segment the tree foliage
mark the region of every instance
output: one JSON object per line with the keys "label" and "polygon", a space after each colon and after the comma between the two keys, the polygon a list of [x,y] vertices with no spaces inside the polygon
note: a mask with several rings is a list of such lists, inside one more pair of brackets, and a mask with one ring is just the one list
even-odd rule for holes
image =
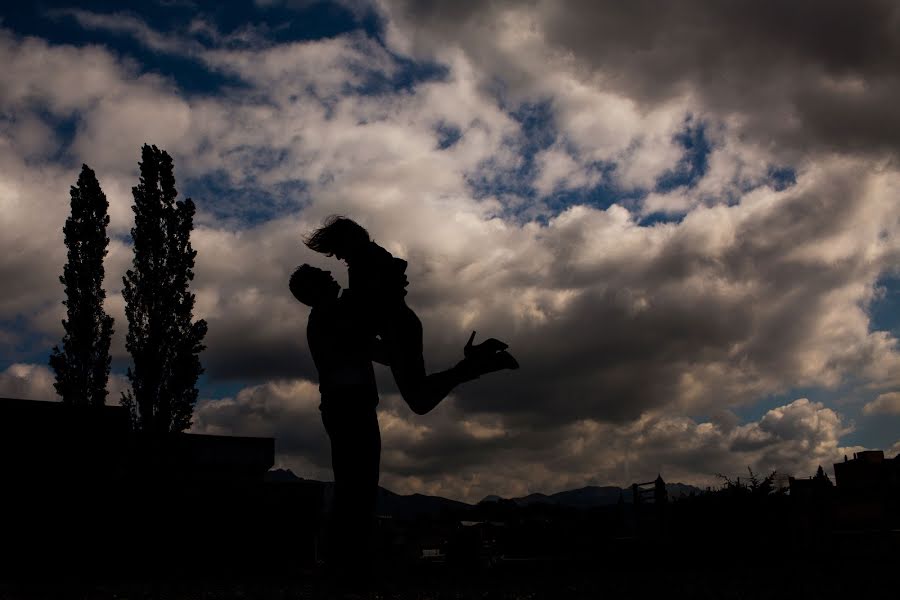
{"label": "tree foliage", "polygon": [[203,370],[199,358],[207,328],[205,320],[192,321],[195,298],[188,288],[193,276],[195,253],[190,242],[195,206],[191,199],[177,201],[172,158],[155,146],[143,145],[139,184],[133,188],[135,225],[131,232],[134,244],[133,267],[125,274],[123,293],[129,327],[125,345],[132,357],[133,365],[127,373],[132,389],[122,395],[122,404],[130,409],[136,428],[151,433],[179,432],[189,428],[198,393],[196,382]]}
{"label": "tree foliage", "polygon": [[71,213],[63,229],[68,258],[59,281],[63,284],[66,298],[63,303],[67,308],[67,318],[62,321],[65,332],[61,347],[54,346],[49,361],[56,374],[55,388],[65,404],[86,406],[101,406],[105,404],[110,366],[110,341],[113,330],[113,318],[104,311],[103,304],[106,295],[102,285],[105,273],[103,264],[109,241],[105,231],[109,223],[108,202],[92,170],[87,165],[83,165],[76,185],[70,188]]}
{"label": "tree foliage", "polygon": [[782,491],[775,487],[775,480],[778,472],[773,471],[762,479],[748,467],[749,477],[742,481],[740,477],[735,480],[721,474],[716,475],[723,480],[723,486],[720,492],[727,495],[740,496],[747,496],[755,498],[765,498],[772,494],[782,493]]}

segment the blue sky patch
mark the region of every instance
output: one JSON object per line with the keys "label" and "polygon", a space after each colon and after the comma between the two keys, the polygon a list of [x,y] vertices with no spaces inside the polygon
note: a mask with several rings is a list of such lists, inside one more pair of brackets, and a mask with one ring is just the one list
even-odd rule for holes
{"label": "blue sky patch", "polygon": [[437,139],[437,148],[441,150],[445,150],[453,146],[461,139],[462,135],[460,128],[454,125],[441,122],[435,128],[435,132]]}
{"label": "blue sky patch", "polygon": [[672,213],[654,212],[640,218],[638,223],[642,226],[653,226],[659,224],[677,224],[682,222],[686,215],[686,213]]}
{"label": "blue sky patch", "polygon": [[[155,32],[192,44],[229,47],[324,39],[358,31],[376,39],[382,39],[384,27],[376,13],[371,9],[352,11],[339,4],[324,2],[305,3],[299,7],[277,4],[261,7],[247,0],[223,4],[216,2],[150,2],[129,5],[126,11],[119,2],[82,2],[77,10],[104,16],[126,17],[139,20]],[[110,31],[82,26],[72,13],[71,3],[50,0],[42,3],[16,3],[4,8],[2,25],[20,34],[40,37],[52,43],[80,46],[102,44],[119,54],[134,59],[143,72],[160,74],[175,81],[181,91],[190,94],[212,94],[226,87],[240,87],[243,83],[236,77],[209,69],[189,53],[149,48],[127,31]]]}
{"label": "blue sky patch", "polygon": [[520,160],[512,169],[499,164],[493,159],[489,159],[481,165],[477,173],[468,175],[467,181],[474,196],[478,198],[509,195],[531,199],[535,199],[537,195],[533,182],[538,173],[535,158],[539,152],[548,148],[556,141],[557,134],[553,121],[552,107],[550,101],[523,104],[510,112],[510,116],[519,123],[521,130],[520,136],[507,140],[516,150]]}
{"label": "blue sky patch", "polygon": [[895,274],[885,276],[877,282],[878,296],[867,309],[870,317],[870,331],[887,331],[896,337],[900,336],[900,297],[900,275]]}
{"label": "blue sky patch", "polygon": [[418,84],[433,81],[443,81],[449,76],[449,69],[444,65],[432,62],[419,62],[391,54],[394,69],[389,74],[380,70],[360,68],[363,81],[362,85],[354,86],[348,86],[347,92],[365,96],[372,96],[394,94],[413,91]]}
{"label": "blue sky patch", "polygon": [[179,196],[181,198],[192,197],[199,211],[206,212],[235,228],[247,228],[295,211],[309,201],[308,183],[301,180],[287,181],[264,187],[253,181],[238,182],[232,181],[228,173],[222,169],[202,176],[187,179],[181,187],[183,191]]}
{"label": "blue sky patch", "polygon": [[658,178],[654,192],[665,193],[680,187],[693,187],[708,172],[709,166],[708,159],[712,150],[712,146],[706,135],[706,125],[701,122],[697,122],[689,115],[685,121],[685,126],[683,130],[674,136],[674,141],[683,148],[683,154],[677,165]]}
{"label": "blue sky patch", "polygon": [[[43,335],[37,333],[32,329],[31,316],[20,314],[11,319],[0,319],[0,332],[4,333],[3,351],[0,355],[0,371],[4,370],[14,363],[31,363],[43,365],[47,364],[49,353],[48,348],[62,343],[61,338],[52,340]],[[60,283],[60,303],[64,298],[62,285]],[[62,273],[62,265],[60,265],[60,273]]]}
{"label": "blue sky patch", "polygon": [[768,170],[768,179],[772,187],[777,191],[781,191],[789,188],[796,184],[796,173],[794,169],[788,167],[770,166]]}
{"label": "blue sky patch", "polygon": [[584,205],[599,209],[606,209],[614,204],[618,204],[631,210],[635,209],[640,199],[646,196],[646,190],[638,189],[624,189],[614,184],[613,173],[617,164],[610,162],[595,162],[590,164],[588,168],[601,175],[601,180],[597,185],[579,188],[559,189],[544,200],[546,204],[554,214],[561,212],[571,206],[576,205]]}

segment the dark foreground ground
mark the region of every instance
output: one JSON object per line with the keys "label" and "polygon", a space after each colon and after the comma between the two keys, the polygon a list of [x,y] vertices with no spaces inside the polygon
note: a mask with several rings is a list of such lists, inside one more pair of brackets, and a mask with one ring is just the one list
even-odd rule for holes
{"label": "dark foreground ground", "polygon": [[239,575],[224,570],[191,575],[188,570],[176,576],[120,578],[110,574],[98,578],[37,576],[19,577],[17,581],[0,583],[0,597],[4,600],[69,598],[83,600],[132,600],[151,599],[196,600],[360,598],[410,600],[620,598],[893,598],[900,597],[900,581],[897,574],[898,557],[894,543],[866,536],[835,546],[797,548],[783,545],[774,534],[771,543],[747,548],[738,543],[729,548],[699,547],[688,542],[640,543],[617,548],[614,552],[600,549],[594,557],[577,559],[505,560],[491,566],[437,564],[381,565],[371,591],[354,595],[336,591],[322,571],[312,567]]}
{"label": "dark foreground ground", "polygon": [[836,581],[824,572],[789,575],[782,573],[774,574],[737,568],[716,573],[690,572],[666,570],[636,571],[612,573],[600,569],[594,574],[577,577],[482,577],[428,578],[383,582],[367,595],[343,595],[329,591],[316,577],[285,579],[274,576],[269,580],[194,580],[147,582],[114,581],[87,583],[37,583],[0,586],[0,597],[12,599],[45,599],[68,598],[88,600],[133,599],[214,600],[252,599],[273,600],[327,598],[336,597],[410,600],[441,599],[522,599],[659,597],[666,598],[896,598],[897,589],[883,579],[887,574],[873,574],[874,579],[861,582]]}

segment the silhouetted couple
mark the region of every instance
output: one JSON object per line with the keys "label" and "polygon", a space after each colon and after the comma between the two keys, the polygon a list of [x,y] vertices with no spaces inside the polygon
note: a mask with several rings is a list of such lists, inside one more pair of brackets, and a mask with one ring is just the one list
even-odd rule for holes
{"label": "silhouetted couple", "polygon": [[506,351],[507,345],[493,338],[474,346],[474,331],[464,347],[464,359],[448,370],[426,375],[421,321],[406,303],[406,261],[395,257],[371,240],[367,231],[349,218],[333,216],[307,238],[306,245],[313,250],[346,261],[350,285],[343,292],[329,272],[302,264],[290,277],[290,291],[301,302],[311,307],[307,331],[308,344],[319,375],[322,419],[330,439],[335,484],[330,555],[332,566],[349,575],[366,573],[369,542],[377,493],[381,445],[376,410],[378,396],[372,360],[389,366],[401,396],[416,414],[426,414],[441,402],[457,385],[493,371],[519,368],[515,359]]}

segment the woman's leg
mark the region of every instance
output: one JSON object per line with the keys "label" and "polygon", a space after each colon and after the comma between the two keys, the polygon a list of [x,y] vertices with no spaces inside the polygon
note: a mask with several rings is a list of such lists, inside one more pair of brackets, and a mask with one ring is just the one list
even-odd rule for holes
{"label": "woman's leg", "polygon": [[405,304],[406,262],[396,258],[372,241],[365,252],[349,268],[350,288],[355,297],[356,312],[373,333],[380,333],[388,353],[394,379],[403,398],[415,413],[424,414],[433,409],[460,383],[474,379],[482,374],[503,368],[518,368],[517,362],[506,352],[493,352],[491,356],[464,360],[450,369],[426,375],[423,353],[422,326],[418,316]]}
{"label": "woman's leg", "polygon": [[389,312],[382,333],[389,357],[391,370],[402,397],[415,413],[424,414],[433,409],[460,383],[476,378],[478,374],[461,364],[445,371],[430,374],[426,374],[423,352],[423,332],[421,323],[416,314],[403,302],[402,304]]}

